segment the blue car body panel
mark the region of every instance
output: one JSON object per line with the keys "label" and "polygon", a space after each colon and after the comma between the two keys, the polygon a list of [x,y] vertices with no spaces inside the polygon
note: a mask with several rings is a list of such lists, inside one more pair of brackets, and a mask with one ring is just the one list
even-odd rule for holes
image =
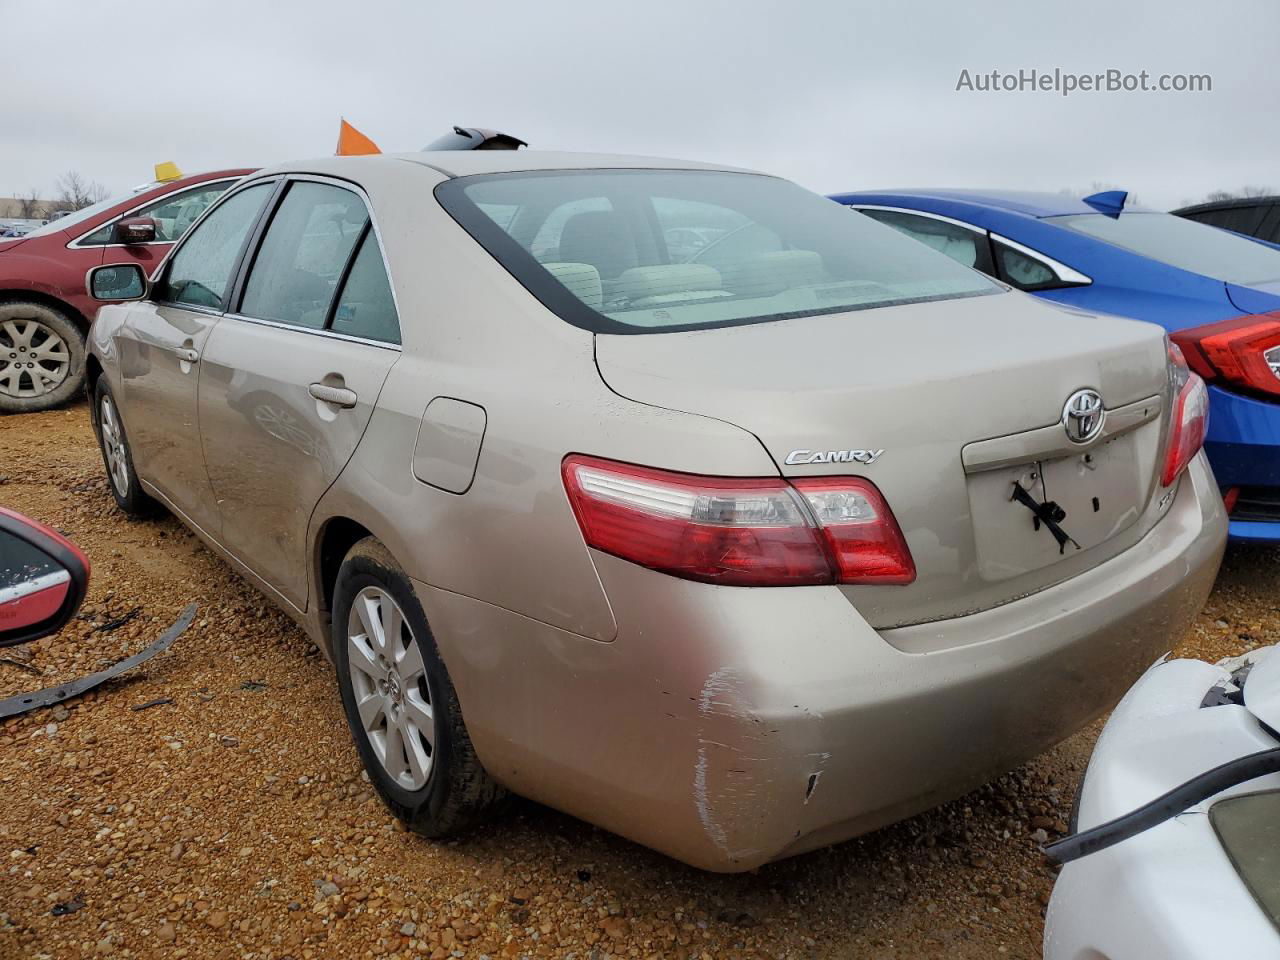
{"label": "blue car body panel", "polygon": [[[836,194],[831,199],[849,206],[878,206],[929,213],[963,222],[1024,245],[1091,277],[1090,285],[1033,291],[1033,295],[1070,307],[1153,322],[1172,332],[1247,314],[1280,311],[1280,283],[1240,286],[1175,267],[1063,227],[1046,218],[1075,214],[1106,215],[1081,200],[1065,195],[1010,191],[956,190],[871,191]],[[1220,487],[1280,487],[1280,403],[1233,392],[1215,384],[1210,387],[1211,409],[1206,449]],[[1231,520],[1232,539],[1280,543],[1280,522]]]}

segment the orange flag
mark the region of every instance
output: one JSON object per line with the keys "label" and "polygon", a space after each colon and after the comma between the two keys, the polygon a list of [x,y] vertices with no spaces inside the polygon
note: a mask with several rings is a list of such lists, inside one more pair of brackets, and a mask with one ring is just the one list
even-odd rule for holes
{"label": "orange flag", "polygon": [[344,119],[340,118],[340,129],[335,156],[354,156],[380,154],[381,150],[372,140],[352,126]]}

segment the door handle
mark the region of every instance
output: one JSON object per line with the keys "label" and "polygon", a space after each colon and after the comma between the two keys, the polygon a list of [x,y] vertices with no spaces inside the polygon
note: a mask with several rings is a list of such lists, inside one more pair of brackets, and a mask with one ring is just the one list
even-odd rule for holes
{"label": "door handle", "polygon": [[200,357],[199,352],[192,348],[185,348],[180,348],[175,351],[177,355],[180,359],[189,363],[194,363],[198,361]]}
{"label": "door handle", "polygon": [[308,393],[317,400],[346,409],[352,408],[356,405],[358,397],[354,391],[343,387],[337,387],[319,382],[309,384]]}

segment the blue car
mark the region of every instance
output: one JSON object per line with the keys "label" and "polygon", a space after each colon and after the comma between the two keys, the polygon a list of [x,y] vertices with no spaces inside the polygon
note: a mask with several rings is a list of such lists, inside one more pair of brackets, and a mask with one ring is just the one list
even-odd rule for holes
{"label": "blue car", "polygon": [[1280,543],[1280,249],[1221,229],[1168,214],[1125,205],[1126,193],[1114,190],[1083,199],[1048,193],[947,190],[899,190],[837,194],[831,198],[900,230],[1009,285],[1067,306],[1154,322],[1164,327],[1208,385],[1211,399],[1206,449],[1229,511],[1232,539]]}

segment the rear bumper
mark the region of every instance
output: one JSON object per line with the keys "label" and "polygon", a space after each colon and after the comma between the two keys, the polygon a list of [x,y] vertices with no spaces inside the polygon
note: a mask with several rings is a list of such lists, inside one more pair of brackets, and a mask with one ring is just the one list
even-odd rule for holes
{"label": "rear bumper", "polygon": [[586,639],[475,600],[419,584],[422,599],[455,684],[477,752],[492,775],[512,789],[707,870],[736,871],[862,833],[958,795],[1060,740],[1112,705],[1152,659],[1172,646],[1202,604],[1217,572],[1226,536],[1221,501],[1203,458],[1197,458],[1164,519],[1136,546],[1079,577],[1022,600],[965,618],[877,633],[835,587],[748,589],[682,582],[597,553],[596,564],[620,628],[609,644]]}
{"label": "rear bumper", "polygon": [[1280,503],[1280,404],[1263,401],[1226,391],[1218,387],[1210,387],[1211,408],[1210,425],[1205,447],[1219,486],[1224,489],[1235,487],[1248,488],[1258,495],[1258,508],[1246,518],[1230,520],[1231,539],[1280,542],[1280,507],[1269,509],[1268,502]]}

